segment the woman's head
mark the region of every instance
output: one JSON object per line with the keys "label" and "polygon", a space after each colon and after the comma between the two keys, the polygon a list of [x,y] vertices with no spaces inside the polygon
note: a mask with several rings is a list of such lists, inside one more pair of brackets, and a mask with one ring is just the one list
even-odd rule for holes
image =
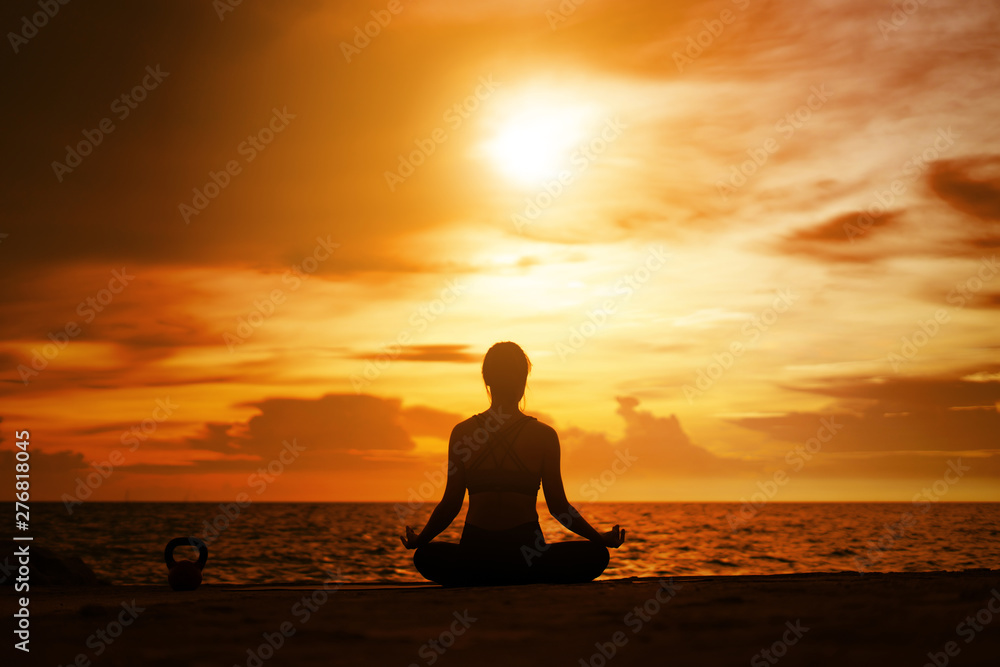
{"label": "woman's head", "polygon": [[527,377],[531,368],[531,363],[524,351],[515,343],[508,341],[495,343],[485,355],[482,368],[482,375],[490,396],[491,400],[520,401],[524,394]]}

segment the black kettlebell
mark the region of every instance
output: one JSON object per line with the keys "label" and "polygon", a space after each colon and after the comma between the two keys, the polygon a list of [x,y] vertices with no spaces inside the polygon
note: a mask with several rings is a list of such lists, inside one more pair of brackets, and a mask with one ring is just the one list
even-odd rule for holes
{"label": "black kettlebell", "polygon": [[[173,539],[167,544],[164,554],[166,564],[168,568],[168,582],[171,588],[176,591],[192,591],[198,588],[202,581],[202,570],[207,561],[208,555],[207,545],[200,539],[192,537],[179,537]],[[185,559],[178,562],[173,559],[173,551],[180,545],[189,545],[198,549],[199,553],[199,558],[197,562]]]}

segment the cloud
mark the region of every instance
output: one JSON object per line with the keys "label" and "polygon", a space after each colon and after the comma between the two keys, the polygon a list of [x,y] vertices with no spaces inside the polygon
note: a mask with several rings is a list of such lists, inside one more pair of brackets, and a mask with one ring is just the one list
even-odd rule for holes
{"label": "cloud", "polygon": [[931,187],[938,196],[956,209],[982,221],[995,222],[1000,220],[1000,155],[985,155],[938,161],[933,164],[928,176]]}
{"label": "cloud", "polygon": [[983,309],[995,309],[1000,308],[1000,293],[987,293],[985,294],[980,294],[975,296],[969,304],[969,307]]}
{"label": "cloud", "polygon": [[138,464],[127,468],[135,472],[201,473],[227,471],[251,471],[277,457],[289,441],[303,448],[300,467],[314,471],[396,469],[424,461],[425,455],[416,452],[415,436],[429,436],[447,440],[451,429],[462,417],[423,406],[403,407],[400,400],[367,395],[329,394],[316,399],[272,398],[241,404],[256,409],[258,413],[242,423],[204,423],[199,434],[177,441],[158,441],[142,445],[145,450],[162,449],[187,453],[190,460],[186,465]]}
{"label": "cloud", "polygon": [[639,400],[631,396],[617,397],[618,407],[615,412],[625,421],[625,433],[620,439],[612,440],[603,433],[574,428],[567,428],[560,437],[567,449],[563,459],[575,475],[598,475],[615,461],[617,452],[626,452],[636,459],[628,474],[630,478],[638,479],[725,475],[753,469],[741,460],[720,457],[693,443],[682,427],[677,416],[659,417],[648,411],[638,409]]}
{"label": "cloud", "polygon": [[406,432],[412,437],[431,436],[446,440],[450,437],[451,429],[466,417],[455,413],[445,412],[424,406],[414,406],[400,409],[399,421]]}
{"label": "cloud", "polygon": [[[40,449],[34,442],[30,445],[31,485],[30,491],[32,499],[57,500],[63,493],[72,492],[77,483],[77,478],[94,471],[81,453],[66,450],[50,452]],[[0,453],[0,469],[13,472],[16,464],[16,449],[2,449]],[[12,482],[3,493],[3,497],[12,501],[14,497],[14,486]]]}
{"label": "cloud", "polygon": [[[471,346],[464,344],[438,344],[434,345],[413,345],[403,348],[399,354],[392,356],[393,360],[402,361],[425,362],[478,362],[481,358],[481,354],[464,351]],[[354,355],[353,358],[368,360],[382,360],[386,358],[387,353],[370,352]]]}
{"label": "cloud", "polygon": [[[997,409],[1000,398],[1000,380],[990,379],[980,381],[958,378],[908,378],[873,381],[865,379],[831,381],[816,387],[800,389],[838,399],[829,409],[823,412],[796,412],[773,416],[748,417],[730,421],[743,427],[764,433],[778,441],[789,443],[804,443],[815,436],[823,418],[833,419],[841,428],[830,442],[822,446],[825,452],[863,452],[884,454],[910,452],[979,452],[986,456],[999,451],[997,436],[1000,431],[1000,414]],[[873,464],[871,470],[888,471]]]}
{"label": "cloud", "polygon": [[873,243],[886,229],[897,229],[900,225],[901,211],[891,211],[880,215],[868,216],[855,212],[838,215],[824,223],[798,229],[782,238],[775,246],[779,251],[786,254],[798,254],[833,262],[872,262],[905,252],[897,246],[890,255],[882,244]]}
{"label": "cloud", "polygon": [[885,378],[859,378],[821,382],[818,387],[799,389],[847,400],[858,399],[874,401],[876,405],[885,407],[889,412],[900,412],[909,408],[936,410],[973,407],[990,407],[1000,400],[1000,382],[994,381],[980,382],[963,379],[980,372],[994,372],[999,368],[993,364],[980,368],[968,369],[937,377]]}
{"label": "cloud", "polygon": [[[860,216],[856,211],[838,216],[820,225],[801,229],[786,237],[788,242],[814,242],[839,244],[850,243],[854,237],[848,232],[849,228],[858,228]],[[865,234],[860,238],[867,239],[873,238],[867,235],[875,230],[897,225],[900,219],[899,212],[889,212],[875,217],[873,216]]]}

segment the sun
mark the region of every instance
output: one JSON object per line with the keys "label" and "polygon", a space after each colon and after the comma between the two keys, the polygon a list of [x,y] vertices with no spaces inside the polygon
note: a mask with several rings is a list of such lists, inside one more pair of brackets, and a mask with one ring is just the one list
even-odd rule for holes
{"label": "sun", "polygon": [[486,143],[486,151],[495,165],[505,176],[522,185],[535,185],[558,175],[559,170],[567,169],[574,149],[586,139],[586,130],[589,114],[585,107],[540,105],[519,110],[498,123],[496,134]]}

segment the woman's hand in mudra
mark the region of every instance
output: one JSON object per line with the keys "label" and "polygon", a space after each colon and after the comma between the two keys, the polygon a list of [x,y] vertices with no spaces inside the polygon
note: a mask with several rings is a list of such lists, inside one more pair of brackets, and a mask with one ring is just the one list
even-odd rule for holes
{"label": "woman's hand in mudra", "polygon": [[626,531],[620,528],[620,526],[616,524],[613,529],[607,532],[602,535],[604,545],[610,548],[618,548],[625,540]]}
{"label": "woman's hand in mudra", "polygon": [[411,526],[405,526],[405,537],[401,536],[400,539],[405,548],[409,549],[413,549],[417,548],[417,535]]}

